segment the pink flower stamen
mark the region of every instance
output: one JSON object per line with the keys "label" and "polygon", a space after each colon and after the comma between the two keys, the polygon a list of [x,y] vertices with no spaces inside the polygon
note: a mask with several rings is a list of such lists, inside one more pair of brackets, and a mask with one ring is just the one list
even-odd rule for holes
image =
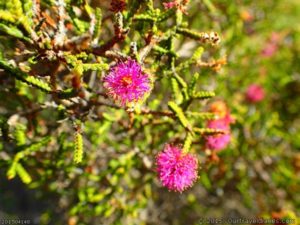
{"label": "pink flower stamen", "polygon": [[161,181],[163,186],[167,187],[170,191],[181,192],[192,186],[195,181],[196,181],[198,172],[198,161],[195,156],[188,153],[183,153],[181,149],[178,147],[170,145],[166,145],[163,151],[158,154],[156,158],[156,161],[158,176]]}
{"label": "pink flower stamen", "polygon": [[149,77],[150,76],[143,72],[141,67],[136,61],[132,60],[127,60],[129,61],[119,63],[110,69],[110,71],[104,78],[104,86],[109,96],[111,96],[115,101],[119,102],[122,106],[142,100],[151,89],[151,82]]}
{"label": "pink flower stamen", "polygon": [[257,84],[253,84],[249,86],[246,92],[246,98],[249,102],[254,103],[255,103],[259,102],[263,100],[265,96],[265,93],[263,87]]}

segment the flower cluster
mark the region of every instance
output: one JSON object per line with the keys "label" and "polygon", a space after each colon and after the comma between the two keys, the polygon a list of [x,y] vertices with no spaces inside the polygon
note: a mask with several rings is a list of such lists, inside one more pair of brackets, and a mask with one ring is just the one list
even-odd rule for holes
{"label": "flower cluster", "polygon": [[161,181],[163,186],[167,187],[171,191],[181,192],[193,185],[197,178],[198,170],[198,161],[195,156],[188,153],[185,153],[178,147],[170,145],[166,145],[163,151],[158,154],[156,158],[156,161],[158,176]]}
{"label": "flower cluster", "polygon": [[165,3],[163,3],[164,7],[167,9],[169,9],[174,8],[179,10],[183,12],[186,12],[185,8],[186,6],[189,2],[189,0],[173,0],[173,1]]}
{"label": "flower cluster", "polygon": [[268,58],[268,57],[272,57],[278,50],[278,46],[281,39],[280,34],[276,33],[272,33],[272,34],[268,41],[262,50],[261,53],[262,56]]}
{"label": "flower cluster", "polygon": [[110,72],[104,77],[104,86],[107,91],[108,95],[112,97],[115,101],[119,102],[122,106],[126,106],[130,103],[134,103],[144,99],[147,93],[149,93],[151,89],[151,83],[149,75],[143,72],[141,67],[136,61],[132,60],[127,60],[129,61],[119,63],[111,68]]}
{"label": "flower cluster", "polygon": [[226,103],[223,101],[219,100],[214,102],[210,105],[210,111],[214,113],[217,118],[221,118],[225,117],[228,113],[228,111]]}
{"label": "flower cluster", "polygon": [[251,84],[247,89],[246,93],[246,97],[247,101],[252,102],[250,103],[255,103],[259,102],[263,100],[265,96],[265,93],[263,87],[257,84]]}
{"label": "flower cluster", "polygon": [[211,105],[211,112],[215,113],[217,118],[213,120],[209,120],[207,124],[207,128],[218,129],[222,130],[225,132],[223,134],[219,134],[208,136],[206,138],[206,148],[218,151],[223,149],[227,147],[227,146],[230,142],[231,137],[230,132],[230,125],[233,121],[233,120],[225,103],[221,101],[217,101]]}

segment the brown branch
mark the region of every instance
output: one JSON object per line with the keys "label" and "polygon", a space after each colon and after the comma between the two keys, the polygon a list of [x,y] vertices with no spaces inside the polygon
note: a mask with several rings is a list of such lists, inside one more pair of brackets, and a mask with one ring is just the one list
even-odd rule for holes
{"label": "brown branch", "polygon": [[[173,112],[169,111],[155,111],[147,109],[142,109],[140,113],[140,114],[145,115],[163,116],[168,116],[166,117],[174,118],[176,117]],[[122,107],[115,104],[105,102],[97,101],[89,101],[90,104],[97,106],[105,106],[117,109],[122,109]]]}
{"label": "brown branch", "polygon": [[93,54],[100,56],[104,56],[106,51],[110,49],[117,43],[124,41],[125,37],[126,36],[122,36],[120,37],[116,36],[114,37],[104,45],[97,47],[95,47],[92,51]]}
{"label": "brown branch", "polygon": [[105,53],[106,51],[112,49],[115,44],[120,43],[124,41],[128,32],[128,30],[119,29],[121,28],[115,24],[115,36],[105,44],[101,46],[93,48],[92,51],[93,54],[101,56],[105,56]]}
{"label": "brown branch", "polygon": [[150,113],[150,115],[159,116],[165,116],[169,117],[174,118],[176,117],[173,112],[169,111],[155,111],[144,109],[142,109],[141,114],[145,115],[149,115]]}
{"label": "brown branch", "polygon": [[226,58],[225,57],[217,60],[214,60],[210,62],[204,62],[200,60],[199,59],[196,63],[197,66],[202,67],[207,67],[211,68],[216,71],[220,70],[222,66],[226,64],[227,62]]}

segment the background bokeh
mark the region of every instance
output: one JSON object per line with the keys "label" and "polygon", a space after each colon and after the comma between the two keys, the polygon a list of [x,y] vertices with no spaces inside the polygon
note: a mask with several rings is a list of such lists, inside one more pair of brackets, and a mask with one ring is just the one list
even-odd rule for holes
{"label": "background bokeh", "polygon": [[[176,142],[185,138],[180,133],[181,129],[166,119],[153,119],[146,121],[142,116],[137,117],[134,129],[128,130],[122,127],[130,119],[124,110],[112,108],[99,109],[98,113],[102,119],[84,121],[84,163],[79,166],[73,164],[73,127],[60,120],[64,119],[60,110],[48,109],[24,118],[22,113],[14,116],[14,112],[24,112],[49,99],[47,95],[23,84],[19,80],[14,83],[0,69],[0,104],[2,139],[5,140],[5,129],[11,131],[8,136],[18,141],[23,138],[27,144],[38,143],[46,136],[52,136],[55,140],[46,140],[38,147],[42,149],[25,159],[23,165],[31,176],[32,182],[17,178],[7,180],[7,172],[10,167],[10,160],[20,149],[13,141],[0,144],[0,218],[13,219],[30,219],[35,224],[167,224],[200,224],[201,218],[290,218],[300,225],[300,119],[299,115],[300,103],[300,66],[299,62],[300,44],[300,2],[296,0],[233,1],[221,0],[191,0],[183,19],[183,23],[189,23],[189,27],[198,31],[215,31],[221,36],[220,46],[206,47],[202,57],[205,62],[214,59],[227,59],[227,63],[217,70],[209,68],[193,68],[182,71],[181,76],[189,82],[191,73],[197,71],[201,75],[196,88],[215,91],[216,97],[200,103],[194,103],[189,107],[195,111],[208,110],[208,104],[217,100],[225,101],[235,121],[231,128],[232,140],[229,146],[218,153],[218,160],[210,160],[203,146],[203,138],[199,136],[191,147],[191,151],[198,155],[201,166],[197,183],[191,188],[182,193],[173,193],[162,187],[156,177],[154,166],[155,155],[170,140]],[[151,109],[167,109],[167,100],[172,93],[167,79],[162,79],[155,85],[147,104]],[[107,41],[113,32],[109,9],[110,1],[95,1],[90,2],[91,7],[100,7],[107,22],[102,29],[102,39]],[[178,39],[175,44],[175,51],[181,56],[181,60],[188,59],[197,46],[197,42],[191,39]],[[259,84],[265,89],[265,97],[260,103],[250,103],[245,98],[245,92],[250,84]],[[7,39],[5,34],[0,33],[0,50],[5,57],[12,58],[16,42],[12,39]],[[0,0],[0,10],[7,10],[7,4]],[[157,65],[165,59],[153,57]],[[156,1],[155,6],[163,10],[160,2]],[[133,39],[139,40],[139,34],[134,34]],[[42,1],[45,9],[49,1]],[[8,118],[10,127],[5,126]],[[126,43],[125,53],[130,43]]]}

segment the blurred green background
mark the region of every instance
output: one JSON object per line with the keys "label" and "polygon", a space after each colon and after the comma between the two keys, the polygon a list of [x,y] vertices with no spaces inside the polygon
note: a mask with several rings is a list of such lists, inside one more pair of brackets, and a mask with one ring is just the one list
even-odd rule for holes
{"label": "blurred green background", "polygon": [[[204,53],[203,58],[227,58],[227,64],[217,71],[204,68],[199,71],[201,88],[215,90],[217,97],[209,102],[219,99],[226,102],[235,120],[232,126],[232,142],[227,148],[219,153],[219,162],[205,162],[206,157],[197,144],[193,148],[194,153],[198,151],[201,163],[200,178],[192,188],[181,194],[169,192],[160,186],[153,168],[154,155],[174,133],[171,129],[166,133],[166,125],[155,126],[155,132],[146,125],[143,129],[145,136],[139,135],[139,129],[134,133],[127,134],[118,130],[113,121],[124,117],[122,110],[110,109],[107,113],[106,120],[98,122],[90,121],[85,122],[86,150],[86,161],[84,166],[78,167],[72,164],[73,143],[68,133],[72,128],[54,123],[55,117],[60,118],[56,110],[46,112],[31,124],[41,134],[57,128],[57,141],[35,155],[36,160],[26,159],[26,166],[33,178],[32,182],[26,186],[19,178],[7,180],[7,157],[15,150],[8,150],[1,146],[0,157],[0,218],[13,219],[30,219],[33,224],[136,224],[163,225],[200,224],[201,218],[290,218],[300,225],[300,63],[299,59],[300,47],[300,0],[233,1],[221,0],[191,0],[183,22],[190,22],[190,27],[199,31],[215,31],[221,35],[221,45]],[[2,77],[6,75],[0,72],[1,85],[0,100],[0,111],[4,112],[8,109],[15,109],[19,107],[17,101],[3,90],[10,84]],[[249,85],[254,83],[259,84],[264,88],[266,95],[263,101],[256,104],[251,104],[245,100],[245,93]],[[176,51],[184,57],[188,57],[195,49],[195,42],[191,40],[176,43]],[[40,102],[46,97],[38,92],[28,92],[29,88],[18,83],[18,92],[27,93],[28,104],[22,107],[30,107],[29,101]],[[104,17],[111,1],[95,1],[90,5],[103,7]],[[20,126],[14,129],[29,140],[34,138]],[[1,51],[8,46],[2,34],[0,40]],[[150,101],[154,108],[161,103],[155,100],[156,92]],[[161,89],[168,89],[168,83],[164,82]],[[189,71],[184,71],[183,76],[188,78]],[[0,7],[5,8],[5,2],[1,0]],[[159,140],[159,144],[155,144],[155,140]]]}

